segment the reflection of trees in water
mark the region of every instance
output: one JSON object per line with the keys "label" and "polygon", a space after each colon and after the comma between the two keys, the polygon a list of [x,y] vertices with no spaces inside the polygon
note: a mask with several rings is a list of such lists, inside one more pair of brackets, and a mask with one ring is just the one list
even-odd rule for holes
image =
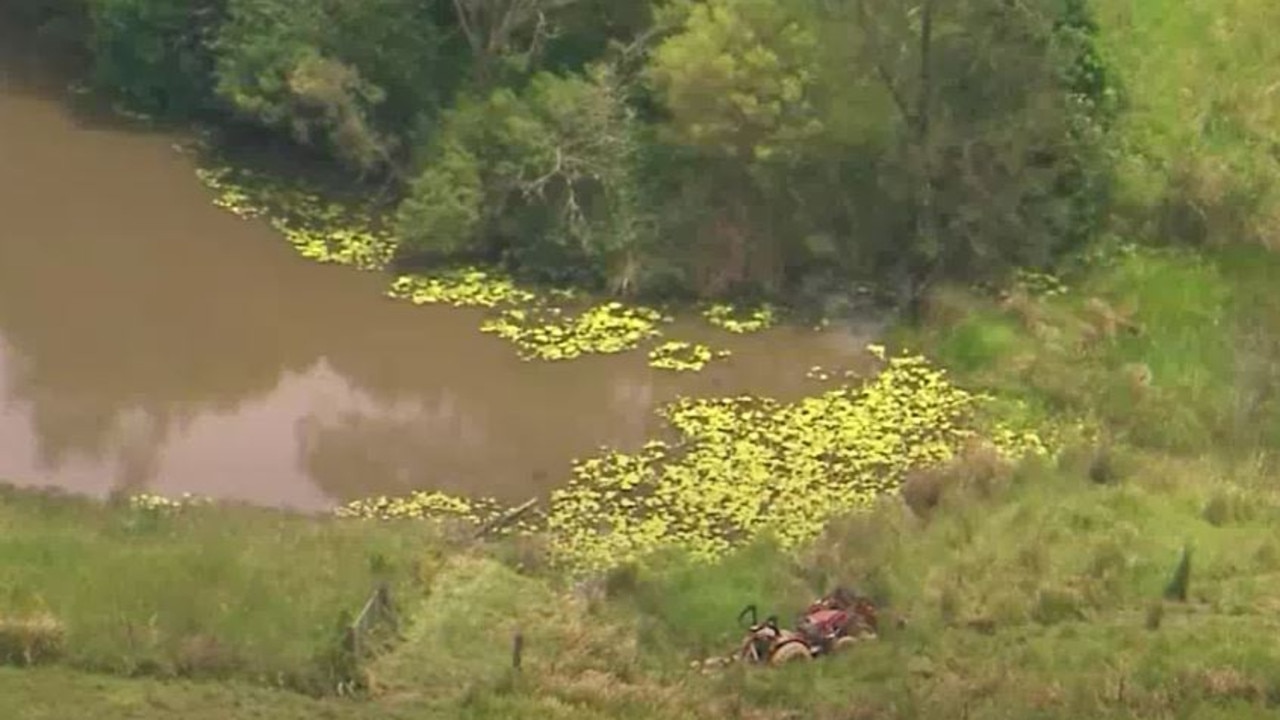
{"label": "reflection of trees in water", "polygon": [[344,415],[315,415],[302,424],[302,463],[327,492],[340,496],[406,484],[452,483],[455,489],[526,485],[533,471],[563,478],[569,457],[591,453],[598,444],[641,441],[655,394],[642,354],[550,365],[521,363],[505,342],[477,332],[480,313],[416,307],[379,297],[384,278],[300,262],[266,226],[239,220],[210,206],[208,197],[164,139],[108,132],[82,133],[48,107],[28,102],[10,107],[0,95],[7,131],[23,141],[6,145],[0,176],[0,335],[13,349],[4,359],[9,403],[28,404],[45,471],[55,470],[75,454],[120,464],[115,469],[130,486],[145,487],[170,439],[201,414],[235,411],[239,405],[273,392],[286,372],[304,373],[322,358],[367,398]]}
{"label": "reflection of trees in water", "polygon": [[416,307],[379,297],[385,278],[299,262],[275,233],[215,209],[183,160],[168,151],[168,140],[118,132],[81,132],[51,105],[9,102],[0,94],[7,136],[22,138],[6,145],[0,167],[0,336],[13,348],[4,361],[10,403],[28,404],[45,471],[55,470],[75,454],[120,463],[115,469],[130,486],[146,486],[168,441],[202,413],[227,412],[275,390],[286,372],[306,372],[322,358],[366,397],[345,414],[316,414],[301,425],[302,465],[334,495],[405,483],[524,484],[535,469],[561,476],[568,456],[590,452],[597,444],[635,435],[648,411],[649,371],[641,357],[594,359],[554,366],[522,364],[508,344],[477,332],[481,313]]}
{"label": "reflection of trees in water", "polygon": [[563,482],[568,477],[571,459],[592,453],[600,446],[643,442],[651,413],[652,385],[648,369],[641,363],[588,360],[571,367],[526,366],[487,374],[484,366],[454,371],[450,377],[458,383],[446,389],[419,389],[413,402],[395,402],[396,395],[385,391],[388,376],[414,372],[413,357],[388,362],[382,355],[347,356],[348,362],[378,362],[382,373],[363,368],[348,372],[357,379],[375,378],[379,381],[358,406],[331,413],[313,413],[298,423],[300,463],[328,495],[345,500],[376,494],[403,494],[415,489],[438,490],[457,494],[488,495],[514,502]]}
{"label": "reflection of trees in water", "polygon": [[436,403],[400,402],[380,409],[370,401],[329,413],[314,412],[299,419],[296,429],[301,464],[327,495],[344,500],[375,494],[402,494],[416,488],[437,487],[456,470],[456,459],[462,457],[483,457],[490,441],[483,426],[459,411],[456,395],[444,392]]}
{"label": "reflection of trees in water", "polygon": [[[156,466],[160,447],[179,423],[211,409],[230,410],[246,399],[272,390],[286,369],[304,369],[319,356],[321,336],[302,323],[286,288],[250,257],[239,263],[225,259],[210,227],[198,241],[180,239],[201,217],[179,218],[158,211],[150,221],[128,194],[110,191],[125,168],[93,165],[95,158],[120,154],[86,151],[83,167],[53,169],[28,166],[40,153],[28,150],[8,172],[0,167],[0,213],[7,227],[0,244],[0,334],[11,348],[7,364],[8,401],[28,403],[45,471],[57,470],[73,453],[101,459],[116,449],[127,458],[121,471],[131,484],[143,485]],[[97,180],[108,197],[85,200],[71,193],[43,196],[41,184],[53,188],[68,173]],[[78,151],[86,136],[72,135],[75,140],[59,157]],[[150,429],[143,432],[131,413],[148,419]],[[44,142],[65,142],[55,134]],[[111,143],[111,135],[93,142]]]}

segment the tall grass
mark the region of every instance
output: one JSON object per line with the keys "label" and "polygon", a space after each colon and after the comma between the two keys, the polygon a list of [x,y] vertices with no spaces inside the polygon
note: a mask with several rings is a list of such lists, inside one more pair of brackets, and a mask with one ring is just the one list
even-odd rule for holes
{"label": "tall grass", "polygon": [[[745,707],[803,713],[805,717],[961,717],[1013,718],[1144,717],[1189,709],[1257,716],[1279,689],[1280,653],[1266,636],[1251,636],[1247,628],[1269,624],[1273,593],[1280,588],[1280,557],[1269,529],[1280,517],[1280,498],[1270,492],[1242,490],[1215,463],[1166,463],[1147,457],[1136,475],[1113,485],[1097,485],[1076,468],[1039,464],[1020,467],[1003,490],[981,494],[959,491],[928,522],[905,515],[897,502],[841,520],[799,560],[756,546],[700,572],[695,583],[684,566],[665,566],[642,576],[635,591],[640,609],[668,630],[665,641],[696,657],[705,638],[732,633],[733,605],[764,597],[783,614],[800,609],[806,592],[818,593],[838,582],[853,584],[878,597],[893,616],[910,620],[904,629],[885,621],[882,641],[813,666],[778,672],[713,675],[708,692],[738,697]],[[1145,630],[1143,610],[1159,599],[1186,542],[1196,547],[1196,565],[1187,603],[1169,605],[1161,630]],[[1226,495],[1238,499],[1227,512],[1220,508]]]}
{"label": "tall grass", "polygon": [[1280,6],[1268,0],[1109,0],[1091,3],[1100,21],[1102,42],[1107,60],[1123,85],[1126,103],[1119,127],[1119,201],[1127,219],[1139,221],[1128,228],[1161,240],[1226,243],[1245,242],[1272,244],[1280,227],[1280,158],[1271,150],[1280,138],[1280,92],[1276,92],[1274,68],[1280,60],[1280,44],[1274,43],[1273,28],[1280,26]]}
{"label": "tall grass", "polygon": [[1280,259],[1261,249],[1237,246],[1203,253],[1145,250],[1109,256],[1093,265],[1065,295],[1037,298],[1017,294],[1001,302],[973,294],[948,292],[943,319],[924,328],[902,330],[897,342],[922,347],[960,375],[964,383],[994,390],[1006,398],[1024,401],[1043,415],[1066,413],[1099,421],[1123,439],[1143,447],[1187,453],[1227,449],[1242,455],[1268,451],[1280,438],[1280,300],[1273,291],[1280,279]]}
{"label": "tall grass", "polygon": [[327,666],[340,638],[339,617],[357,612],[377,581],[393,581],[398,595],[414,594],[418,559],[436,541],[425,526],[346,523],[246,508],[188,507],[178,512],[105,506],[87,501],[0,488],[0,618],[50,617],[66,632],[61,659],[73,666],[127,675],[235,676],[312,691],[331,689],[333,667]]}

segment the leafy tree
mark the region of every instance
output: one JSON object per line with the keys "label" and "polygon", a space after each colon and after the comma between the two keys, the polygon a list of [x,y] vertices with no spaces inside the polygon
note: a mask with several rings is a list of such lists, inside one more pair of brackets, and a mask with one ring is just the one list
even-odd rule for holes
{"label": "leafy tree", "polygon": [[473,253],[479,243],[480,228],[485,208],[485,196],[479,159],[457,138],[449,137],[441,146],[427,167],[412,183],[406,198],[399,207],[397,222],[401,236],[411,250],[423,254],[437,254],[448,257]]}
{"label": "leafy tree", "polygon": [[412,147],[422,125],[429,120],[449,84],[435,82],[447,64],[440,53],[441,41],[432,16],[412,0],[229,0],[228,17],[217,40],[219,95],[238,113],[269,127],[284,130],[299,142],[325,148],[362,174],[395,168],[396,153]]}
{"label": "leafy tree", "polygon": [[465,100],[447,114],[433,154],[399,213],[399,232],[412,252],[503,254],[517,267],[549,278],[599,282],[613,274],[617,290],[626,290],[634,283],[625,270],[643,243],[644,225],[634,180],[634,165],[639,148],[636,124],[617,77],[607,66],[594,66],[587,75],[536,74],[522,94],[499,88],[482,101]]}
{"label": "leafy tree", "polygon": [[208,46],[222,19],[224,0],[93,0],[87,4],[91,26],[88,46],[93,58],[93,77],[99,86],[112,90],[127,104],[141,111],[164,115],[183,115],[207,109],[212,96],[213,59]]}
{"label": "leafy tree", "polygon": [[767,283],[777,277],[777,218],[790,200],[784,179],[805,157],[819,150],[813,143],[823,132],[822,120],[813,99],[820,55],[816,29],[802,3],[779,3],[772,0],[713,0],[684,7],[679,29],[662,40],[652,52],[646,74],[667,116],[665,140],[692,152],[683,171],[682,191],[700,197],[698,217],[692,218],[687,233],[710,238],[695,275],[703,290],[714,293],[754,279]]}
{"label": "leafy tree", "polygon": [[1037,0],[1012,5],[1001,0],[923,0],[914,6],[883,0],[846,0],[827,4],[833,18],[843,20],[851,32],[852,66],[877,78],[894,104],[895,148],[881,178],[884,194],[902,207],[902,222],[882,256],[882,262],[893,263],[908,282],[909,297],[918,298],[920,288],[944,276],[982,277],[1014,264],[1042,265],[1082,237],[1098,207],[1096,202],[1081,203],[1076,193],[1097,194],[1092,163],[1099,162],[1092,106],[1071,86],[1072,70],[1080,68],[1079,36],[1060,32],[1063,7],[1058,0]]}
{"label": "leafy tree", "polygon": [[575,4],[581,0],[451,0],[455,13],[456,26],[466,41],[471,53],[473,62],[473,79],[480,88],[488,88],[497,79],[496,74],[502,62],[514,63],[518,69],[528,70],[543,49],[548,38],[554,31],[555,15],[563,9]]}

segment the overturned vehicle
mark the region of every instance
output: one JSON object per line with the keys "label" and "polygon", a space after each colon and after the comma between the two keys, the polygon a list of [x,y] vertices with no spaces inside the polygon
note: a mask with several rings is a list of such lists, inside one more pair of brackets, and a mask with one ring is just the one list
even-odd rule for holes
{"label": "overturned vehicle", "polygon": [[843,588],[837,590],[813,602],[798,619],[793,630],[783,629],[779,625],[777,616],[769,616],[763,621],[758,620],[757,609],[754,605],[747,606],[738,617],[739,623],[747,624],[747,633],[733,660],[753,664],[779,664],[796,660],[811,659],[836,652],[864,640],[874,639],[879,635],[876,607],[868,598]]}

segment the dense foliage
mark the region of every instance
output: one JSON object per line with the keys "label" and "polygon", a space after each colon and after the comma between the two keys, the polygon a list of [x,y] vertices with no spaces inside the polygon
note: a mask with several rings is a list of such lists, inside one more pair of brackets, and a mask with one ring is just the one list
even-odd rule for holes
{"label": "dense foliage", "polygon": [[251,125],[326,155],[356,179],[394,189],[400,206],[392,219],[402,260],[498,260],[518,274],[625,294],[646,291],[789,293],[837,287],[853,279],[892,278],[909,290],[948,276],[988,277],[1014,266],[1043,265],[1096,231],[1111,177],[1106,131],[1116,106],[1114,89],[1096,41],[1097,27],[1084,0],[1035,0],[1011,6],[998,0],[891,2],[884,0],[451,0],[26,0],[16,5],[29,23],[76,28],[97,85],[140,112]]}

